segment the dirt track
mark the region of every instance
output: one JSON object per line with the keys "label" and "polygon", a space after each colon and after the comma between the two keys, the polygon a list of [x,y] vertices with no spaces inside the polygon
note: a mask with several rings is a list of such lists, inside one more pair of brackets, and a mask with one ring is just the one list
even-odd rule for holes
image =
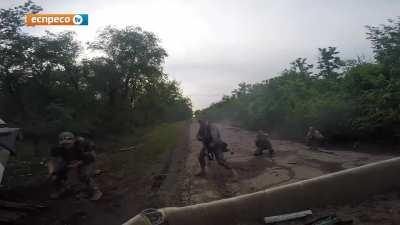
{"label": "dirt track", "polygon": [[194,176],[200,169],[197,161],[197,157],[203,145],[195,139],[199,125],[192,123],[190,131],[189,151],[186,163],[186,173],[184,182],[185,190],[183,193],[183,198],[186,204],[192,204],[210,201],[248,193],[280,185],[294,182],[349,168],[360,166],[369,163],[395,157],[389,154],[381,155],[377,155],[359,152],[349,151],[340,151],[340,149],[325,149],[321,148],[322,151],[311,151],[303,144],[286,140],[272,139],[272,143],[276,152],[275,156],[271,159],[267,155],[260,157],[253,157],[255,133],[251,132],[226,124],[216,124],[220,129],[223,140],[228,143],[229,147],[235,154],[226,153],[225,158],[233,168],[232,172],[221,167],[214,161],[207,161],[208,173],[205,178]]}
{"label": "dirt track", "polygon": [[[197,159],[202,145],[196,138],[198,124],[194,122],[189,126],[185,126],[179,134],[181,138],[174,150],[163,156],[163,166],[160,171],[148,176],[121,176],[113,172],[109,166],[110,155],[102,154],[98,162],[99,169],[106,171],[98,177],[99,183],[105,194],[101,200],[94,203],[87,200],[77,200],[71,196],[52,202],[48,198],[48,187],[41,185],[27,192],[15,190],[13,200],[20,201],[27,199],[31,202],[40,201],[47,201],[52,206],[38,215],[30,215],[18,224],[69,224],[73,225],[86,224],[120,224],[144,209],[151,207],[160,208],[168,206],[180,206],[206,202],[253,192],[271,187],[294,182],[353,167],[394,157],[385,153],[377,155],[351,151],[340,151],[343,149],[322,149],[318,152],[308,150],[308,147],[300,143],[284,140],[272,139],[272,143],[276,151],[275,157],[271,160],[267,155],[260,157],[253,157],[255,133],[226,124],[216,124],[220,129],[222,137],[234,154],[225,153],[228,163],[233,167],[232,171],[222,168],[214,161],[207,162],[208,172],[207,177],[195,177],[200,168]],[[397,197],[388,197],[389,201],[367,202],[355,209],[362,213],[354,216],[365,223],[368,219],[364,212],[371,212],[373,221],[379,218],[391,218],[392,212],[396,211],[400,202]],[[354,208],[350,207],[337,209],[320,209],[321,215],[330,210],[353,216]]]}

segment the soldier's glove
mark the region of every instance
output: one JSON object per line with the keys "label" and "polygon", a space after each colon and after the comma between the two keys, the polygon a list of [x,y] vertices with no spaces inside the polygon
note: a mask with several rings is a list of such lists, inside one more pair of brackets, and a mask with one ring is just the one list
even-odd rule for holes
{"label": "soldier's glove", "polygon": [[214,154],[209,152],[208,153],[207,152],[208,158],[210,161],[214,159]]}

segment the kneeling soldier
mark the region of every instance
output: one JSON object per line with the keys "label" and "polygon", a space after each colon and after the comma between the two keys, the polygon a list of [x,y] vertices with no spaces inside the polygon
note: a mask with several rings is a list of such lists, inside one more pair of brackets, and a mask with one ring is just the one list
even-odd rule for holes
{"label": "kneeling soldier", "polygon": [[306,137],[307,143],[309,146],[310,150],[317,150],[320,145],[322,141],[323,143],[324,137],[319,130],[314,128],[315,127],[310,126],[307,133]]}
{"label": "kneeling soldier", "polygon": [[59,145],[51,149],[50,155],[50,159],[48,163],[48,167],[49,175],[55,187],[55,192],[51,194],[51,198],[58,198],[67,191],[68,173],[73,169],[77,169],[79,180],[90,190],[91,200],[97,200],[102,197],[102,193],[99,189],[94,180],[95,170],[95,164],[96,156],[94,150],[94,144],[81,137],[75,137],[73,133],[69,132],[62,132],[59,136]]}
{"label": "kneeling soldier", "polygon": [[255,156],[259,156],[262,155],[264,150],[268,149],[270,157],[272,157],[274,153],[274,150],[268,136],[268,134],[263,132],[264,131],[259,130],[257,134],[255,142],[257,149],[254,154]]}

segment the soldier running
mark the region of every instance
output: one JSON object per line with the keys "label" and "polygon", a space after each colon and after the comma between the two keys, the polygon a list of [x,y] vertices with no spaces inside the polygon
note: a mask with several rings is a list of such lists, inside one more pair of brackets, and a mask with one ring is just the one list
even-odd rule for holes
{"label": "soldier running", "polygon": [[308,130],[306,138],[307,142],[308,145],[310,150],[318,150],[318,148],[321,142],[323,141],[324,137],[318,129],[316,129],[312,126],[310,126]]}
{"label": "soldier running", "polygon": [[206,175],[205,167],[206,167],[205,157],[210,153],[215,156],[215,158],[219,165],[220,165],[227,169],[231,169],[227,164],[224,158],[223,153],[223,149],[226,145],[221,139],[220,133],[217,127],[209,122],[202,120],[198,120],[200,127],[197,135],[197,139],[203,143],[203,147],[199,155],[198,160],[200,164],[201,170],[196,176],[202,176]]}
{"label": "soldier running", "polygon": [[257,149],[254,154],[255,156],[259,156],[263,154],[263,151],[268,149],[269,151],[269,156],[272,157],[273,157],[274,153],[274,150],[268,136],[268,134],[263,132],[264,131],[259,130],[256,137],[255,144],[257,148]]}
{"label": "soldier running", "polygon": [[57,199],[68,190],[67,180],[68,182],[68,173],[75,168],[78,172],[78,177],[81,182],[86,185],[90,195],[90,199],[95,201],[102,197],[102,193],[96,184],[94,179],[96,154],[95,156],[93,143],[81,137],[76,137],[72,132],[62,132],[59,136],[59,145],[51,149],[50,155],[50,159],[48,163],[48,169],[49,175],[55,188],[55,192],[51,194],[51,198]]}

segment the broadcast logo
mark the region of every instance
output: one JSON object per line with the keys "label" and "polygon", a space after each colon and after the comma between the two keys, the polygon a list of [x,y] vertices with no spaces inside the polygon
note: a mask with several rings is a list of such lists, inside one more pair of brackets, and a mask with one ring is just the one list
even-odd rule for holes
{"label": "broadcast logo", "polygon": [[54,25],[58,26],[62,25],[67,26],[75,26],[88,25],[88,14],[28,14],[26,17],[26,25],[29,26],[54,26]]}

